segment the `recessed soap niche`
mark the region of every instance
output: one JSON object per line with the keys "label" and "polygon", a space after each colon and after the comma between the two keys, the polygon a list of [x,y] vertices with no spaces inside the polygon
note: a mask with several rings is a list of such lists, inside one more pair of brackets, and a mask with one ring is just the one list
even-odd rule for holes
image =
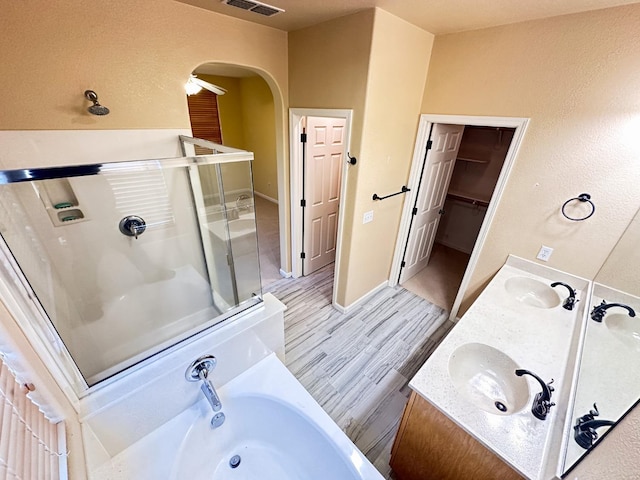
{"label": "recessed soap niche", "polygon": [[34,182],[38,195],[42,202],[54,226],[65,226],[88,220],[68,179],[57,179],[45,180],[38,182]]}

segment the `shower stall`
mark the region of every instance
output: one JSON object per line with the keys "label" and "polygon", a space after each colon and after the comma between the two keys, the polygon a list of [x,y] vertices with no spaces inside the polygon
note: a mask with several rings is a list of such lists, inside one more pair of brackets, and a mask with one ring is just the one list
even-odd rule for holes
{"label": "shower stall", "polygon": [[253,196],[251,162],[254,154],[181,135],[182,157],[0,172],[0,253],[4,284],[23,311],[28,311],[31,325],[78,391],[85,390],[179,343],[262,302]]}

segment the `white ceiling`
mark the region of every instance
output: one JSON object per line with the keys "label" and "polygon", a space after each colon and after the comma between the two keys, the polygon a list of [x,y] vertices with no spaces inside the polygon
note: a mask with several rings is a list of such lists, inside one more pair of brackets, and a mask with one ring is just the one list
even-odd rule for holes
{"label": "white ceiling", "polygon": [[286,13],[280,13],[270,18],[223,4],[220,0],[177,0],[183,3],[288,31],[296,30],[359,11],[377,6],[393,14],[434,34],[442,34],[470,30],[531,20],[640,2],[640,0],[260,0],[266,3],[284,9]]}

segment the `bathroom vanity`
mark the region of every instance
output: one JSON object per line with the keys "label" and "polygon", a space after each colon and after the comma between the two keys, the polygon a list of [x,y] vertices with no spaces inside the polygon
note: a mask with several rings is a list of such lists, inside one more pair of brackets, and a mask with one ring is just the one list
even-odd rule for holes
{"label": "bathroom vanity", "polygon": [[434,478],[443,480],[472,479],[499,478],[503,480],[523,479],[519,474],[478,441],[459,427],[430,403],[414,391],[411,395],[404,412],[391,455],[391,466],[398,479],[411,479]]}
{"label": "bathroom vanity", "polygon": [[[564,422],[568,408],[575,362],[579,347],[590,281],[516,257],[510,256],[505,264],[454,328],[410,382],[413,392],[405,410],[392,452],[391,465],[400,480],[427,478],[509,478],[550,479],[555,475],[561,450]],[[562,306],[571,303],[569,288],[562,284],[569,285],[576,293],[570,310]]]}

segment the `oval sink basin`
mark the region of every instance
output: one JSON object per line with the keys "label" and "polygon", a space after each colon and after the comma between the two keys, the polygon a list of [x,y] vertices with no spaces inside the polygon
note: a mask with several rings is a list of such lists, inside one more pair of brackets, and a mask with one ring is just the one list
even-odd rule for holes
{"label": "oval sink basin", "polygon": [[547,309],[556,307],[560,304],[561,300],[558,294],[550,285],[534,279],[526,277],[511,277],[505,283],[505,289],[513,298],[522,303],[534,307]]}
{"label": "oval sink basin", "polygon": [[640,352],[640,319],[636,317],[631,317],[625,313],[607,313],[604,319],[605,325],[614,336],[623,343]]}
{"label": "oval sink basin", "polygon": [[487,345],[478,343],[469,343],[458,347],[451,355],[449,361],[449,374],[456,389],[465,399],[480,409],[490,413],[501,415],[508,415],[518,412],[528,405],[530,394],[528,383],[524,378],[515,375],[515,370],[520,368],[511,358],[499,350]]}

